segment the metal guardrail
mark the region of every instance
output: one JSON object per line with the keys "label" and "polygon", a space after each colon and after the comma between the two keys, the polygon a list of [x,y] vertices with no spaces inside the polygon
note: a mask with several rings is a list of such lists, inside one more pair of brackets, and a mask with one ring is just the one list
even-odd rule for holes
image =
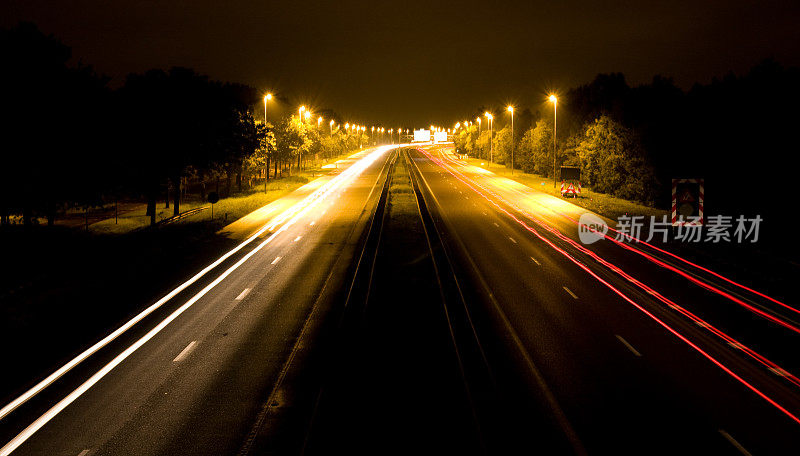
{"label": "metal guardrail", "polygon": [[170,217],[162,220],[157,223],[159,225],[172,223],[188,217],[207,210],[211,206],[203,206],[195,208],[183,212],[175,216]]}

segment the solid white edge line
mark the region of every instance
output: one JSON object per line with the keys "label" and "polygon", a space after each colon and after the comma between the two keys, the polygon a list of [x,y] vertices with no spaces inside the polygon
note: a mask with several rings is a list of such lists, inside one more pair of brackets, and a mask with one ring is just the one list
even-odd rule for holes
{"label": "solid white edge line", "polygon": [[192,352],[195,347],[197,343],[197,341],[191,341],[173,360],[173,362],[177,363],[185,359]]}
{"label": "solid white edge line", "polygon": [[[336,176],[313,193],[283,212],[278,218],[286,219],[283,215],[294,211],[295,215],[279,229],[204,288],[197,294],[136,342],[125,350],[71,393],[37,419],[0,449],[0,456],[5,456],[11,453],[60,412],[84,393],[135,351],[159,332],[253,255],[293,224],[312,207],[322,200],[324,195],[333,192],[343,181],[360,173],[389,148],[382,147],[352,165],[348,169]],[[80,355],[88,354],[77,362],[77,357],[19,398],[3,408],[7,414],[32,397],[51,383],[113,339],[112,338],[89,353],[97,344]],[[276,221],[261,229],[249,239],[227,253],[224,257],[228,257],[261,234],[280,222]],[[146,316],[143,312],[128,323],[107,337],[104,341],[112,335],[116,338],[128,328]],[[29,395],[28,394],[52,377],[51,381]],[[25,395],[29,396],[12,407],[9,407]],[[200,272],[203,274],[212,268],[211,265]],[[54,375],[64,369],[67,365],[71,366],[56,376]],[[167,296],[171,297],[178,293],[174,291]],[[202,275],[199,272],[195,277],[199,279]],[[215,264],[222,261],[222,256]],[[363,166],[357,166],[360,161]],[[187,282],[182,287],[188,286]]]}

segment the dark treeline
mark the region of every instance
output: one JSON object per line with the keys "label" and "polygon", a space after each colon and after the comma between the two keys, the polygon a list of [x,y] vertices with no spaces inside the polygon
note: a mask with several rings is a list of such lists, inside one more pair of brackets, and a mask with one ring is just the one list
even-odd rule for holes
{"label": "dark treeline", "polygon": [[263,123],[263,94],[245,85],[215,81],[184,67],[128,75],[121,88],[111,90],[108,79],[98,75],[88,65],[70,65],[71,49],[54,37],[42,34],[33,24],[23,23],[10,30],[0,30],[0,55],[3,61],[0,83],[3,104],[0,125],[2,148],[0,180],[0,223],[8,224],[11,216],[21,216],[26,225],[45,217],[50,225],[63,211],[100,206],[122,199],[145,200],[152,224],[156,222],[156,200],[171,203],[174,214],[179,214],[182,199],[189,189],[202,199],[212,190],[228,195],[255,181],[276,178],[305,165],[311,156],[334,156],[367,144],[367,139],[327,123],[337,116],[329,110],[326,124],[296,115]]}
{"label": "dark treeline", "polygon": [[[742,75],[729,74],[708,84],[697,84],[686,92],[676,86],[670,78],[656,76],[650,83],[631,87],[622,74],[600,74],[590,83],[571,89],[558,98],[557,166],[576,165],[581,167],[584,181],[598,191],[669,208],[671,178],[704,178],[706,185],[706,210],[712,214],[737,215],[761,215],[775,226],[798,219],[791,205],[785,202],[791,194],[796,150],[794,138],[799,119],[797,108],[800,98],[800,70],[786,67],[767,59]],[[515,119],[515,163],[517,168],[552,177],[553,163],[553,106],[546,102],[535,110],[518,110]],[[456,145],[472,155],[488,158],[489,148],[484,107],[475,112],[467,127],[456,129]],[[510,139],[509,116],[504,108],[489,109],[494,115],[494,160],[510,166]],[[483,124],[479,135],[476,116],[482,116]]]}

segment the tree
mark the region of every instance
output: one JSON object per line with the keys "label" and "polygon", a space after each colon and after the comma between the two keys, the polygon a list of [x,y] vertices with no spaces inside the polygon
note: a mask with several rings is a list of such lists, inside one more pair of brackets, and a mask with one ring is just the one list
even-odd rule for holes
{"label": "tree", "polygon": [[[104,169],[117,163],[117,157],[102,157],[110,140],[109,92],[106,87],[107,79],[95,75],[91,67],[80,65],[70,66],[71,49],[52,36],[44,35],[31,23],[23,23],[9,30],[0,30],[0,53],[3,57],[3,69],[0,73],[0,96],[4,102],[0,114],[0,139],[3,151],[3,161],[0,172],[0,222],[7,223],[10,212],[22,213],[25,225],[31,225],[38,214],[46,214],[49,224],[53,223],[57,208],[75,204],[87,207],[101,201],[104,194],[112,188],[108,174]],[[47,114],[42,116],[43,108]]]}
{"label": "tree", "polygon": [[495,134],[493,148],[494,162],[501,164],[505,164],[507,167],[511,167],[511,158],[512,138],[510,126],[506,126]]}
{"label": "tree", "polygon": [[582,139],[576,149],[580,161],[582,176],[596,191],[611,194],[622,198],[643,201],[652,201],[655,191],[656,180],[653,169],[648,162],[636,136],[629,130],[607,116],[602,116],[595,121],[587,125]]}
{"label": "tree", "polygon": [[254,151],[245,159],[245,165],[248,171],[255,171],[259,172],[263,171],[264,175],[265,183],[269,180],[270,162],[273,158],[276,152],[276,140],[274,132],[270,125],[259,124],[255,126],[256,137],[259,143]]}
{"label": "tree", "polygon": [[518,162],[523,172],[541,174],[539,175],[552,177],[553,161],[553,144],[552,135],[553,131],[552,122],[545,120],[539,120],[532,129],[526,131],[517,149]]}

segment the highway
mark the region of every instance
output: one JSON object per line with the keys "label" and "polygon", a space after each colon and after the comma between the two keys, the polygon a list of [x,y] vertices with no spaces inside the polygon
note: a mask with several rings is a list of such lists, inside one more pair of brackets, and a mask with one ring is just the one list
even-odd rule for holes
{"label": "highway", "polygon": [[385,178],[387,147],[357,153],[338,174],[306,198],[274,217],[249,243],[170,298],[164,304],[7,415],[0,422],[3,444],[1,454],[71,455],[102,454],[236,454],[248,437],[265,401],[281,377],[284,366],[313,336],[316,321],[333,311],[352,256],[377,201],[375,191]]}
{"label": "highway", "polygon": [[800,365],[797,350],[800,314],[792,305],[691,263],[656,245],[617,243],[608,238],[587,246],[579,242],[579,207],[466,164],[453,155],[451,146],[377,147],[354,155],[333,178],[321,181],[307,197],[283,205],[237,249],[71,368],[0,414],[1,454],[62,455],[141,454],[365,454],[447,452],[462,454],[507,454],[517,452],[552,454],[787,454],[800,447]]}
{"label": "highway", "polygon": [[[481,333],[486,346],[493,340],[511,339],[531,370],[537,371],[535,388],[549,388],[552,409],[563,412],[562,430],[575,444],[576,451],[627,453],[728,453],[778,454],[798,446],[798,390],[792,379],[797,372],[796,312],[700,271],[652,249],[648,252],[688,274],[696,283],[631,250],[605,240],[584,247],[577,239],[580,208],[455,160],[451,149],[432,147],[412,153],[458,263],[478,293],[483,287],[485,299],[475,301],[475,321],[486,324]],[[756,313],[709,289],[725,292],[766,315]]]}

